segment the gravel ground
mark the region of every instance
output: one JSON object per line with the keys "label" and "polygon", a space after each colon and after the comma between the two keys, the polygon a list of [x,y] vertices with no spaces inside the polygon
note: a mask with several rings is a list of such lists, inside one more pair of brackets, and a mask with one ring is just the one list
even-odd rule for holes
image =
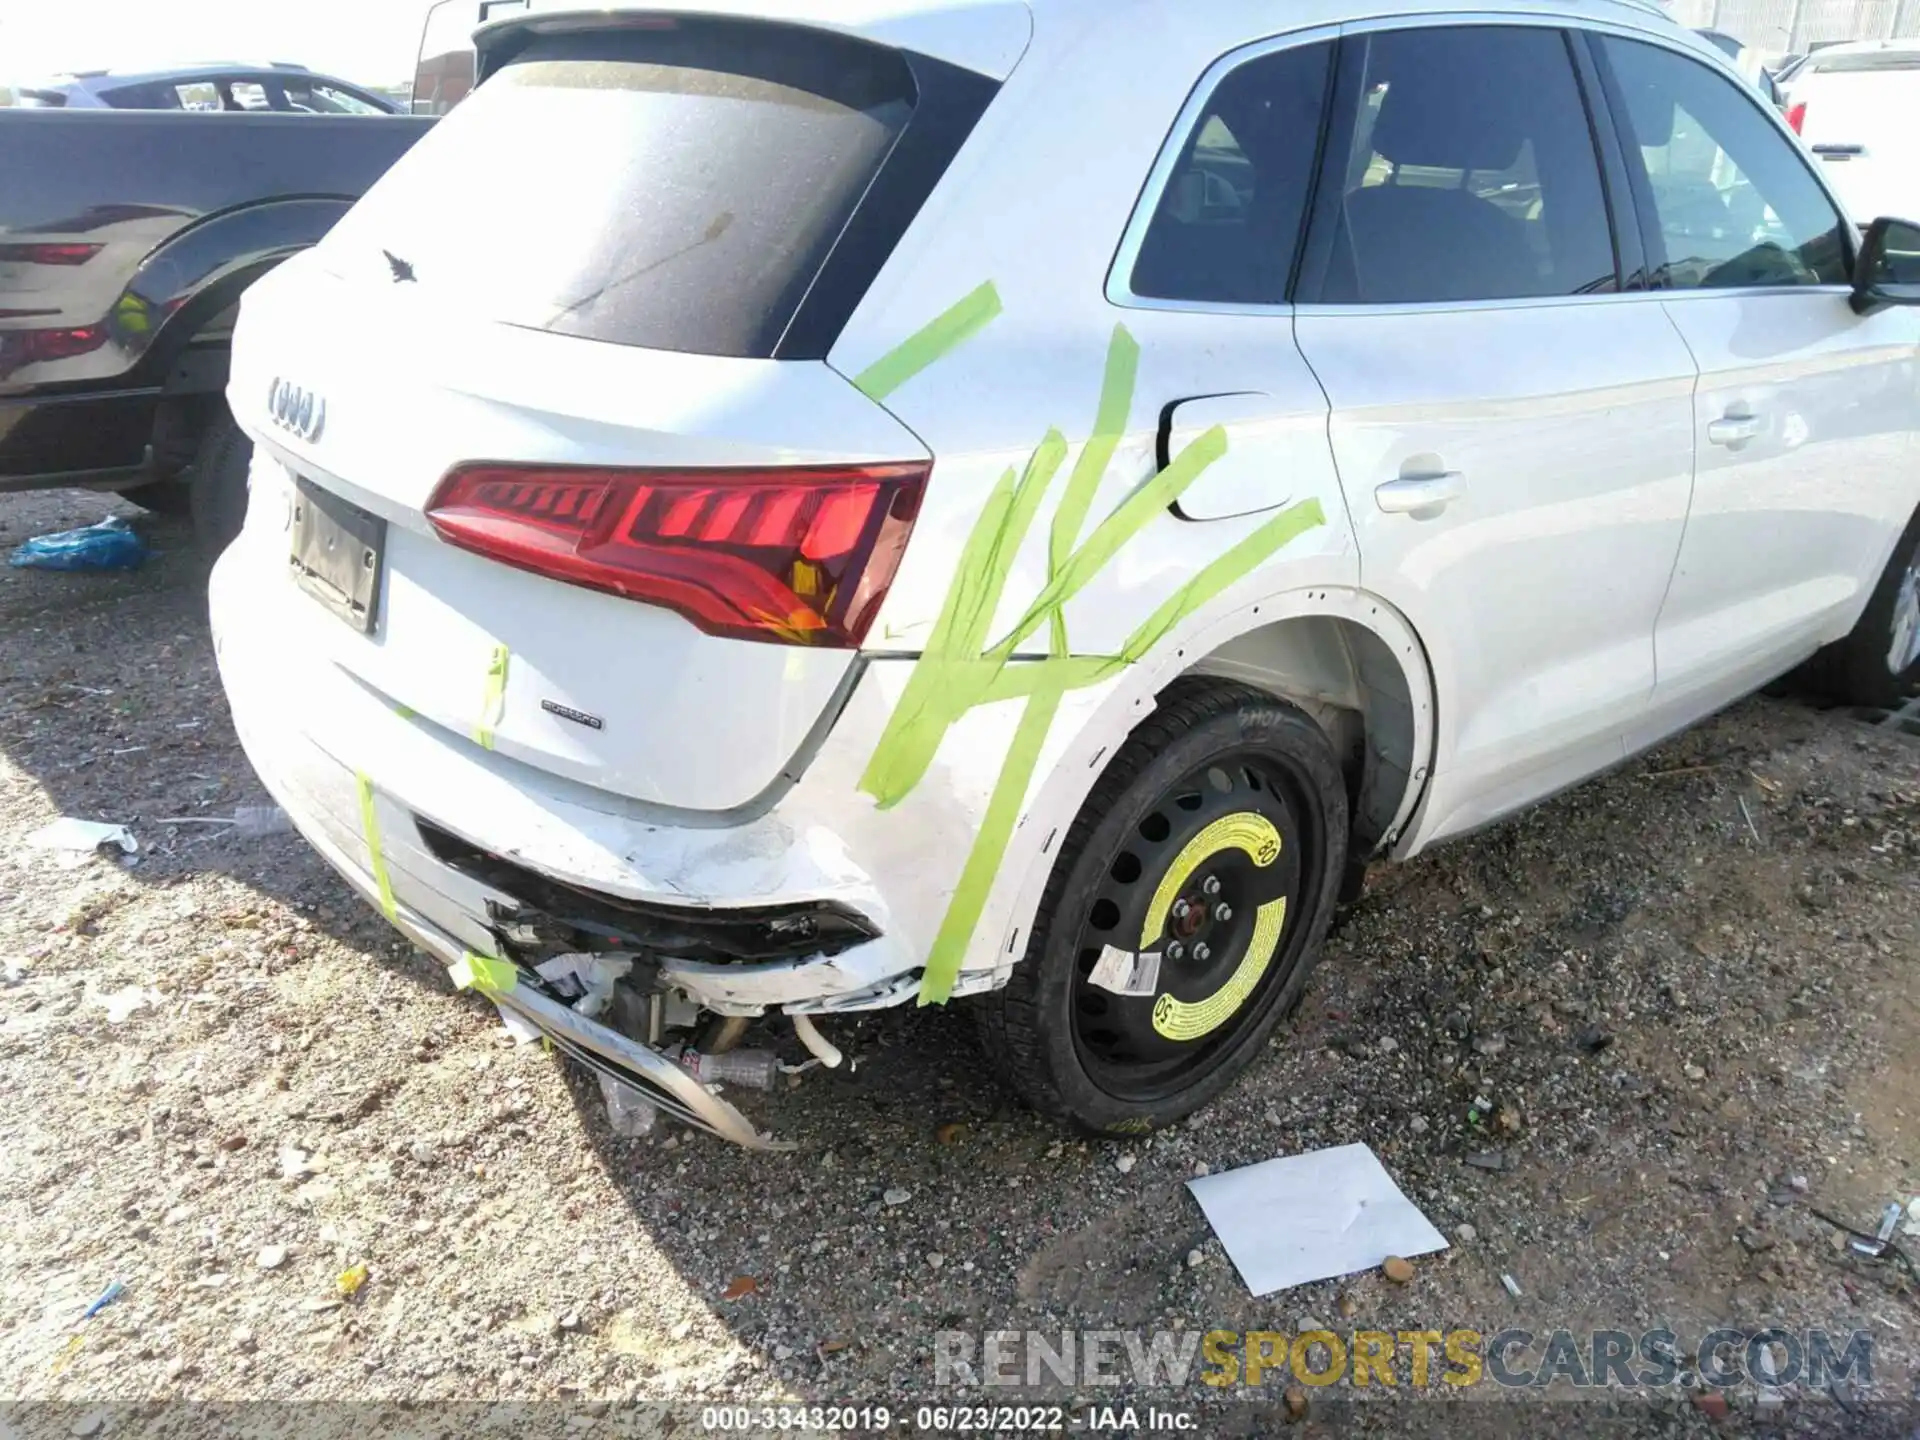
{"label": "gravel ground", "polygon": [[[753,1109],[802,1149],[769,1158],[666,1126],[645,1141],[612,1136],[591,1079],[505,1036],[493,1011],[388,932],[294,835],[257,840],[173,819],[223,816],[265,798],[232,734],[203,618],[204,573],[178,523],[142,519],[160,554],[140,573],[99,577],[0,569],[0,1328],[0,1397],[107,1404],[176,1398],[543,1401],[1122,1401],[1120,1389],[935,1387],[934,1331],[1415,1329],[1792,1327],[1871,1332],[1874,1379],[1831,1396],[1788,1385],[1778,1420],[1741,1390],[1723,1427],[1899,1433],[1920,1356],[1914,1286],[1894,1267],[1850,1261],[1815,1208],[1866,1226],[1889,1200],[1919,1194],[1920,744],[1789,699],[1757,699],[1519,820],[1372,877],[1281,1039],[1229,1098],[1174,1132],[1123,1145],[1064,1138],[1001,1094],[962,1013],[905,1011],[833,1033],[863,1058],[856,1077],[813,1076]],[[1375,1274],[1251,1300],[1183,1186],[1194,1174],[1354,1140],[1367,1142],[1454,1245],[1398,1286]],[[1483,1388],[1412,1404],[1402,1387],[1342,1408],[1343,1387],[1314,1393],[1311,1427],[1453,1431]],[[1710,1433],[1716,1417],[1680,1392],[1554,1412],[1580,1434],[1609,1419],[1652,1434]],[[141,844],[137,865],[28,848],[24,835],[60,814],[130,823]],[[1130,1396],[1194,1414],[1204,1433],[1264,1433],[1277,1413],[1198,1384]],[[0,545],[98,517],[99,496],[0,498]],[[90,1321],[79,1314],[114,1279],[125,1291]]]}

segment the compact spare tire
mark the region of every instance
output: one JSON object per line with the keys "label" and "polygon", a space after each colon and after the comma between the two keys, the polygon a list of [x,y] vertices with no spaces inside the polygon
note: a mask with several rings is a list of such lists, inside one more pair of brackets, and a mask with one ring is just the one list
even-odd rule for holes
{"label": "compact spare tire", "polygon": [[1333,914],[1348,847],[1347,797],[1337,759],[1319,726],[1298,709],[1247,687],[1206,681],[1183,681],[1170,688],[1109,764],[1066,837],[1046,887],[1025,957],[1006,987],[978,1002],[985,1046],[1036,1110],[1095,1134],[1135,1134],[1175,1122],[1220,1094],[1257,1055],[1280,1020],[1298,1001]]}

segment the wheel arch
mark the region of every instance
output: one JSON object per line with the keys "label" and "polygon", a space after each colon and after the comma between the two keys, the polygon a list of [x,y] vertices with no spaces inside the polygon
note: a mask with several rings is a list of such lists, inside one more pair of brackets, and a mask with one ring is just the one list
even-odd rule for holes
{"label": "wheel arch", "polygon": [[959,992],[994,987],[1024,952],[1027,935],[1063,838],[1113,752],[1155,707],[1159,696],[1177,680],[1197,675],[1251,686],[1301,707],[1327,730],[1337,754],[1353,754],[1353,859],[1384,853],[1404,835],[1429,781],[1435,744],[1435,689],[1426,649],[1405,616],[1383,599],[1353,587],[1321,586],[1273,594],[1207,620],[1168,640],[1122,674],[1058,751],[1002,864],[1001,877],[1017,876],[1000,911],[990,907],[971,948]]}
{"label": "wheel arch", "polygon": [[1322,727],[1347,773],[1351,806],[1351,854],[1357,861],[1367,859],[1396,839],[1411,812],[1427,773],[1432,734],[1421,735],[1422,709],[1415,701],[1415,680],[1397,660],[1392,643],[1377,631],[1345,615],[1317,614],[1279,620],[1234,637],[1199,659],[1182,676],[1212,677],[1247,685],[1299,707]]}
{"label": "wheel arch", "polygon": [[137,358],[136,370],[145,381],[176,391],[197,383],[178,374],[180,360],[194,343],[206,338],[237,303],[245,289],[285,259],[315,244],[354,203],[346,197],[283,197],[219,213],[171,237],[141,263],[115,307],[115,326],[121,346]]}

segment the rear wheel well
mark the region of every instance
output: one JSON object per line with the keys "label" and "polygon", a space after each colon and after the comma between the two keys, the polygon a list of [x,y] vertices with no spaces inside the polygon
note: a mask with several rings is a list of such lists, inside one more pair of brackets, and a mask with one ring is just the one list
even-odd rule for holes
{"label": "rear wheel well", "polygon": [[221,277],[182,305],[159,335],[143,366],[161,388],[152,438],[153,470],[161,481],[176,480],[193,461],[211,423],[225,415],[231,336],[242,292],[286,258],[278,255]]}
{"label": "rear wheel well", "polygon": [[1417,723],[1407,678],[1388,643],[1364,625],[1335,615],[1292,617],[1243,633],[1196,661],[1183,674],[1251,686],[1295,705],[1321,725],[1341,762],[1351,804],[1350,860],[1363,861],[1389,843],[1409,787],[1424,776],[1424,763],[1415,754]]}

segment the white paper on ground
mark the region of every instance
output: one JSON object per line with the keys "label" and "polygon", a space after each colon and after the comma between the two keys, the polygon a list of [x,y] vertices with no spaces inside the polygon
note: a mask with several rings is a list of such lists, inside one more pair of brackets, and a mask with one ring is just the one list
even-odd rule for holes
{"label": "white paper on ground", "polygon": [[26,842],[37,847],[89,853],[110,842],[127,854],[137,853],[138,845],[130,830],[124,825],[87,821],[73,817],[62,817],[26,835]]}
{"label": "white paper on ground", "polygon": [[1285,1157],[1188,1181],[1189,1187],[1253,1296],[1259,1297],[1294,1286],[1372,1269],[1391,1256],[1410,1257],[1446,1249],[1447,1241],[1401,1191],[1367,1145],[1357,1144]]}

